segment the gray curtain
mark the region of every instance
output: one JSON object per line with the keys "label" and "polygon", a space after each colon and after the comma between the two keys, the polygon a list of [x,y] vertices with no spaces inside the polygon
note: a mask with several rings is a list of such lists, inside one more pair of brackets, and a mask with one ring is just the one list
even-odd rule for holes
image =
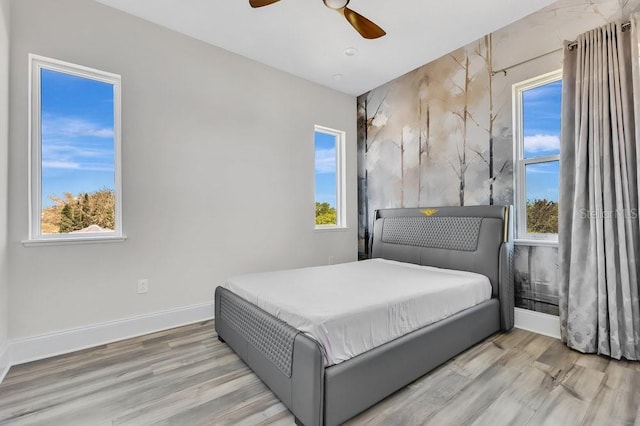
{"label": "gray curtain", "polygon": [[562,125],[560,165],[559,231],[560,307],[561,336],[568,346],[582,352],[603,354],[615,358],[640,359],[640,309],[638,279],[640,275],[640,238],[638,213],[639,183],[640,88],[638,62],[638,15],[632,17],[630,30],[622,31],[622,23],[613,23],[581,35],[572,50],[565,44],[563,76]]}

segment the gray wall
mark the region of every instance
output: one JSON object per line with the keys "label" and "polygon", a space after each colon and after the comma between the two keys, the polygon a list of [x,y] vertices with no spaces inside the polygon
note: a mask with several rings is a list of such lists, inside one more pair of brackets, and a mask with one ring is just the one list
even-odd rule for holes
{"label": "gray wall", "polygon": [[[231,274],[328,263],[330,255],[337,261],[355,260],[357,251],[356,218],[356,98],[341,94],[114,10],[91,0],[21,0],[11,3],[11,107],[9,227],[10,251],[10,338],[20,338],[212,301],[214,288]],[[29,52],[121,74],[123,91],[123,220],[126,243],[25,247],[19,242],[28,236],[27,153],[27,56]],[[347,131],[347,231],[314,232],[314,123]],[[147,295],[136,295],[137,278],[150,278],[150,289]]]}
{"label": "gray wall", "polygon": [[8,337],[8,322],[9,318],[8,287],[7,238],[8,226],[7,222],[8,192],[8,164],[7,159],[8,155],[8,96],[9,82],[8,78],[9,66],[9,0],[0,0],[0,375],[5,367],[3,360],[7,345]]}

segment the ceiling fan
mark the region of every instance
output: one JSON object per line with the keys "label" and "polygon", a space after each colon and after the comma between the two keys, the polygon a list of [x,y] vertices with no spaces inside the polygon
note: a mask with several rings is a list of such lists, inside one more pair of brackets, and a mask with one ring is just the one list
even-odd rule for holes
{"label": "ceiling fan", "polygon": [[[363,16],[352,10],[347,7],[350,1],[351,0],[323,0],[325,6],[336,11],[344,16],[347,20],[361,36],[367,39],[375,39],[383,36],[387,33],[377,25]],[[266,6],[277,2],[280,0],[249,0],[251,7],[256,8]]]}

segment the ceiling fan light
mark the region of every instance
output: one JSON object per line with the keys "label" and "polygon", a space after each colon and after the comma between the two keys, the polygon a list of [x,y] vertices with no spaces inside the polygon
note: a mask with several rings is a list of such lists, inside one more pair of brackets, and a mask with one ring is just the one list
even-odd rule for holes
{"label": "ceiling fan light", "polygon": [[323,0],[324,4],[329,8],[334,9],[341,9],[345,7],[346,7],[349,2],[349,0]]}

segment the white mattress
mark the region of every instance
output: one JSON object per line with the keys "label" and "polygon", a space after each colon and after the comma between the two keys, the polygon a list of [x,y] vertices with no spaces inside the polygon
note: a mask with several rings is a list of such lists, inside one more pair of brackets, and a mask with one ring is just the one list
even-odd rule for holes
{"label": "white mattress", "polygon": [[228,279],[223,286],[292,326],[315,337],[326,349],[327,365],[337,364],[426,325],[436,322],[489,299],[491,295],[491,286],[488,277],[475,273],[429,267],[381,259],[372,259],[364,261],[325,266],[243,275]]}

